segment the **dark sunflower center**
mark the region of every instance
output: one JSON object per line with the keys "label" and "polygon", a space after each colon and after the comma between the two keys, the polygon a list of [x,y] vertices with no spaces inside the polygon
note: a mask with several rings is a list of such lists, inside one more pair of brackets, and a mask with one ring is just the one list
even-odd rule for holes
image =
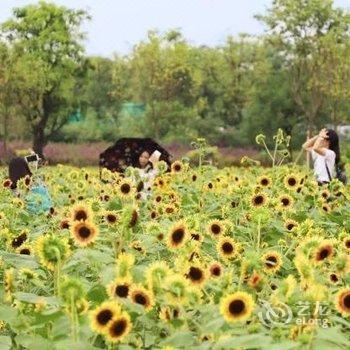
{"label": "dark sunflower center", "polygon": [[237,315],[241,314],[244,310],[245,309],[245,305],[243,301],[238,299],[237,300],[233,300],[229,305],[229,312],[233,315]]}
{"label": "dark sunflower center", "polygon": [[67,221],[63,221],[61,224],[61,228],[64,229],[68,229],[69,227],[69,223]]}
{"label": "dark sunflower center", "polygon": [[166,209],[166,213],[171,214],[169,213],[173,213],[174,209],[171,207],[167,207]]}
{"label": "dark sunflower center", "polygon": [[212,189],[213,188],[213,184],[211,183],[209,183],[208,186],[209,189]]}
{"label": "dark sunflower center", "polygon": [[195,233],[193,234],[191,234],[192,239],[198,241],[200,240],[200,235]]}
{"label": "dark sunflower center", "polygon": [[196,175],[193,175],[192,178],[193,181],[196,181],[197,177]]}
{"label": "dark sunflower center", "polygon": [[288,184],[291,186],[295,186],[296,184],[296,179],[294,178],[289,178],[288,180]]}
{"label": "dark sunflower center", "polygon": [[211,227],[211,232],[216,235],[220,233],[221,231],[221,227],[217,224],[212,224]]}
{"label": "dark sunflower center", "polygon": [[114,322],[111,328],[111,332],[112,336],[118,337],[122,335],[125,331],[127,327],[127,322],[125,319],[121,319]]}
{"label": "dark sunflower center", "polygon": [[184,230],[181,228],[177,229],[172,233],[172,238],[173,242],[177,244],[181,243],[184,237]]}
{"label": "dark sunflower center", "polygon": [[125,285],[117,285],[115,290],[115,294],[118,296],[122,298],[126,298],[128,296],[129,290],[129,286]]}
{"label": "dark sunflower center", "polygon": [[217,265],[216,267],[212,268],[212,274],[216,276],[220,276],[221,272],[221,270]]}
{"label": "dark sunflower center", "polygon": [[25,249],[21,249],[20,254],[26,255],[30,255],[30,250],[27,248],[23,248]]}
{"label": "dark sunflower center", "polygon": [[269,181],[266,179],[262,179],[261,181],[261,185],[266,186],[268,185]]}
{"label": "dark sunflower center", "polygon": [[108,222],[113,223],[115,223],[117,219],[115,215],[109,214],[108,213],[107,218]]}
{"label": "dark sunflower center", "polygon": [[80,210],[76,212],[75,219],[76,221],[80,221],[83,220],[83,221],[87,220],[87,214],[84,210]]}
{"label": "dark sunflower center", "polygon": [[203,273],[201,269],[194,267],[190,267],[190,269],[188,275],[189,278],[194,281],[200,281],[202,279],[203,275]]}
{"label": "dark sunflower center", "polygon": [[350,248],[350,239],[348,240],[346,240],[345,245],[347,248]]}
{"label": "dark sunflower center", "polygon": [[91,235],[91,231],[88,227],[84,226],[83,226],[79,229],[79,233],[78,231],[80,237],[85,239],[89,237]]}
{"label": "dark sunflower center", "polygon": [[156,197],[156,202],[160,202],[162,198],[159,196]]}
{"label": "dark sunflower center", "polygon": [[101,325],[105,325],[112,319],[113,315],[112,311],[108,309],[105,309],[100,311],[97,316],[97,322]]}
{"label": "dark sunflower center", "polygon": [[128,194],[130,192],[131,188],[129,184],[122,184],[121,187],[121,192],[124,194]]}
{"label": "dark sunflower center", "polygon": [[275,266],[277,262],[277,258],[274,256],[270,256],[266,258],[266,263],[267,267],[271,267]]}
{"label": "dark sunflower center", "polygon": [[231,207],[233,208],[237,207],[237,203],[234,201],[231,202]]}
{"label": "dark sunflower center", "polygon": [[347,309],[350,309],[350,293],[348,293],[343,299],[344,305]]}
{"label": "dark sunflower center", "polygon": [[164,239],[164,234],[161,233],[157,235],[157,239],[161,241],[162,240]]}
{"label": "dark sunflower center", "polygon": [[232,244],[228,242],[226,242],[222,245],[222,249],[225,254],[229,254],[233,252],[234,250],[234,248]]}
{"label": "dark sunflower center", "polygon": [[175,172],[176,171],[180,171],[181,170],[181,166],[178,164],[177,163],[174,167]]}
{"label": "dark sunflower center", "polygon": [[295,224],[289,224],[288,223],[287,228],[289,231],[293,229],[294,225]]}
{"label": "dark sunflower center", "polygon": [[322,260],[326,259],[330,254],[330,249],[328,248],[323,248],[319,253],[319,259]]}
{"label": "dark sunflower center", "polygon": [[331,274],[330,277],[331,281],[334,282],[338,282],[338,278],[336,274]]}
{"label": "dark sunflower center", "polygon": [[254,198],[254,202],[257,206],[258,205],[262,204],[264,200],[263,196],[259,195]]}
{"label": "dark sunflower center", "polygon": [[136,294],[134,298],[136,303],[142,305],[146,305],[147,303],[147,299],[143,294],[137,293],[139,294]]}
{"label": "dark sunflower center", "polygon": [[282,200],[281,201],[284,206],[288,206],[290,204],[290,200],[287,198],[282,198]]}

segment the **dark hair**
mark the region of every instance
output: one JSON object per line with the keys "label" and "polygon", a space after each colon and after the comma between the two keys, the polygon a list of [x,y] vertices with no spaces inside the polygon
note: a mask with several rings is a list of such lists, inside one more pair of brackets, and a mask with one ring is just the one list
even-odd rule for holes
{"label": "dark hair", "polygon": [[335,152],[336,156],[335,162],[336,164],[340,163],[340,152],[339,139],[338,135],[335,130],[331,129],[327,129],[327,132],[329,144],[329,149]]}
{"label": "dark hair", "polygon": [[27,163],[25,159],[23,158],[18,157],[11,160],[9,164],[9,177],[12,183],[11,188],[13,189],[17,188],[17,181],[25,177],[26,175],[31,176],[32,174]]}

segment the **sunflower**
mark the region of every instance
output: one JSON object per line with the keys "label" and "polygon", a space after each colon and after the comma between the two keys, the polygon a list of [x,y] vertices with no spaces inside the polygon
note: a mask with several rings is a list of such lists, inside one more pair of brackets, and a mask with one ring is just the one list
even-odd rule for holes
{"label": "sunflower", "polygon": [[6,188],[10,188],[12,185],[12,181],[9,179],[5,179],[3,182],[3,187]]}
{"label": "sunflower", "polygon": [[67,219],[63,219],[60,223],[59,227],[60,227],[61,230],[65,229],[69,229],[70,227],[70,221]]}
{"label": "sunflower", "polygon": [[130,298],[133,302],[142,306],[148,311],[152,309],[154,305],[154,299],[152,293],[143,287],[141,286],[133,286],[131,289],[130,294]]}
{"label": "sunflower", "polygon": [[108,329],[106,334],[109,341],[114,343],[122,341],[130,332],[132,328],[132,325],[130,317],[128,313],[124,312],[122,312],[122,313],[116,316],[111,322],[108,326]]}
{"label": "sunflower", "polygon": [[225,259],[230,259],[236,257],[238,251],[236,242],[231,238],[229,237],[222,237],[217,244],[217,250],[220,256]]}
{"label": "sunflower", "polygon": [[184,168],[184,166],[182,162],[180,161],[176,161],[171,164],[171,172],[176,173],[177,173],[181,172]]}
{"label": "sunflower", "polygon": [[210,276],[216,278],[220,277],[221,276],[223,272],[223,268],[221,264],[217,262],[213,262],[209,267]]}
{"label": "sunflower", "polygon": [[70,253],[68,242],[66,239],[51,235],[43,235],[37,239],[35,246],[36,253],[38,257],[41,264],[51,270],[53,270],[58,264],[63,262],[66,260]]}
{"label": "sunflower", "polygon": [[250,317],[254,308],[254,302],[252,297],[248,293],[242,292],[237,292],[228,295],[221,300],[220,305],[220,311],[226,321],[231,322],[235,322],[245,320]]}
{"label": "sunflower", "polygon": [[173,225],[170,229],[167,238],[167,243],[168,247],[172,249],[176,249],[180,248],[187,242],[188,236],[188,232],[187,228],[183,222],[178,222]]}
{"label": "sunflower", "polygon": [[217,237],[224,233],[225,229],[225,226],[222,221],[218,220],[213,220],[209,222],[207,226],[207,232],[214,237]]}
{"label": "sunflower", "polygon": [[327,199],[330,197],[330,192],[329,190],[325,188],[325,190],[324,188],[321,192],[321,197],[326,200]]}
{"label": "sunflower", "polygon": [[71,220],[74,221],[85,221],[92,220],[93,216],[92,209],[82,203],[77,203],[71,210]]}
{"label": "sunflower", "polygon": [[284,194],[284,195],[279,196],[277,200],[278,202],[278,207],[283,210],[286,209],[290,208],[293,205],[294,201],[292,197],[288,195]]}
{"label": "sunflower", "polygon": [[247,283],[249,287],[254,288],[258,288],[262,281],[263,280],[261,275],[257,272],[254,270],[252,274],[249,278]]}
{"label": "sunflower", "polygon": [[118,221],[118,216],[115,212],[111,211],[106,211],[103,216],[106,223],[111,226],[115,225]]}
{"label": "sunflower", "polygon": [[299,180],[297,176],[296,175],[292,173],[285,176],[283,181],[286,188],[291,189],[295,189],[297,188],[299,184]]}
{"label": "sunflower", "polygon": [[107,331],[108,327],[111,323],[114,318],[118,316],[121,312],[121,306],[114,301],[108,301],[103,303],[98,307],[90,313],[91,323],[91,328],[98,333],[105,334]]}
{"label": "sunflower", "polygon": [[254,194],[251,199],[251,205],[254,207],[260,207],[266,204],[267,202],[267,196],[263,193],[257,193],[259,194]]}
{"label": "sunflower", "polygon": [[272,183],[272,181],[270,177],[263,175],[264,176],[260,176],[257,181],[260,186],[265,187],[270,187]]}
{"label": "sunflower", "polygon": [[174,319],[178,319],[180,315],[180,309],[176,307],[164,306],[160,309],[159,313],[159,317],[162,321],[167,322],[169,322]]}
{"label": "sunflower", "polygon": [[274,251],[271,251],[264,254],[261,259],[264,266],[264,270],[269,273],[274,273],[278,271],[281,268],[282,264],[282,258],[280,254],[278,252]]}
{"label": "sunflower", "polygon": [[350,250],[350,236],[345,236],[347,237],[344,237],[343,241],[343,245],[345,249]]}
{"label": "sunflower", "polygon": [[348,286],[347,286],[338,291],[336,295],[334,300],[335,306],[338,312],[341,313],[344,317],[348,316],[349,318],[350,314],[350,287]]}
{"label": "sunflower", "polygon": [[325,203],[323,203],[321,208],[322,208],[323,211],[327,213],[331,211],[331,206],[329,204]]}
{"label": "sunflower", "polygon": [[191,283],[193,285],[201,286],[206,280],[207,276],[206,275],[206,271],[202,268],[199,266],[195,265],[191,265],[186,269],[185,276]]}
{"label": "sunflower", "polygon": [[321,262],[322,262],[326,259],[331,259],[334,254],[334,249],[332,244],[328,241],[325,241],[319,245],[316,249],[314,255],[314,261],[318,263]]}
{"label": "sunflower", "polygon": [[85,222],[74,222],[71,228],[71,232],[73,236],[76,245],[84,247],[88,245],[93,242],[96,238],[98,236],[99,232],[98,228],[92,223],[87,221],[83,221]]}
{"label": "sunflower", "polygon": [[284,222],[284,226],[288,231],[292,231],[294,228],[298,227],[298,222],[294,220],[290,219],[288,219]]}
{"label": "sunflower", "polygon": [[126,199],[132,197],[134,194],[134,189],[132,186],[132,182],[128,179],[124,179],[119,183],[118,187],[119,193],[121,197]]}
{"label": "sunflower", "polygon": [[120,277],[118,278],[107,286],[107,292],[110,297],[113,298],[118,297],[116,298],[121,298],[123,299],[128,297],[132,283],[132,279],[128,276],[129,277]]}
{"label": "sunflower", "polygon": [[203,242],[204,236],[197,232],[192,232],[190,235],[191,239],[190,237],[191,241],[199,242],[199,243]]}

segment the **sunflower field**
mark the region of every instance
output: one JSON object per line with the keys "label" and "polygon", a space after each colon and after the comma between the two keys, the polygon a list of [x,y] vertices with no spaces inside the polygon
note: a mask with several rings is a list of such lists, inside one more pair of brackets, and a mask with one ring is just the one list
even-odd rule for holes
{"label": "sunflower field", "polygon": [[303,167],[288,165],[268,168],[252,165],[247,167],[218,169],[210,164],[192,168],[185,162],[176,161],[169,172],[164,171],[158,176],[149,192],[143,192],[133,178],[103,171],[101,180],[97,168],[80,169],[62,165],[41,169],[54,204],[49,213],[34,215],[28,213],[23,198],[31,184],[27,178],[18,184],[20,196],[16,197],[9,188],[6,169],[0,170],[2,185],[0,193],[0,275],[0,349],[121,349],[194,349],[198,350],[245,349],[349,349],[350,340],[350,188],[335,180],[327,187],[319,187],[310,172]]}

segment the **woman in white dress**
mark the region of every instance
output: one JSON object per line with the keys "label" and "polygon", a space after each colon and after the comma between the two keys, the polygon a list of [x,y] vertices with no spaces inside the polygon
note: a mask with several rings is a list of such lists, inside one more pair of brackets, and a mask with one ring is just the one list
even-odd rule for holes
{"label": "woman in white dress", "polygon": [[139,164],[138,173],[142,182],[142,188],[146,193],[150,191],[155,177],[157,176],[158,172],[156,166],[159,161],[161,154],[160,152],[156,150],[151,154],[147,151],[145,150],[140,154],[139,159]]}
{"label": "woman in white dress", "polygon": [[337,134],[334,130],[330,129],[322,129],[318,135],[306,141],[303,146],[304,149],[310,152],[314,163],[314,173],[319,184],[320,185],[326,184],[330,182],[336,175],[336,167],[340,161],[340,156],[339,139]]}

